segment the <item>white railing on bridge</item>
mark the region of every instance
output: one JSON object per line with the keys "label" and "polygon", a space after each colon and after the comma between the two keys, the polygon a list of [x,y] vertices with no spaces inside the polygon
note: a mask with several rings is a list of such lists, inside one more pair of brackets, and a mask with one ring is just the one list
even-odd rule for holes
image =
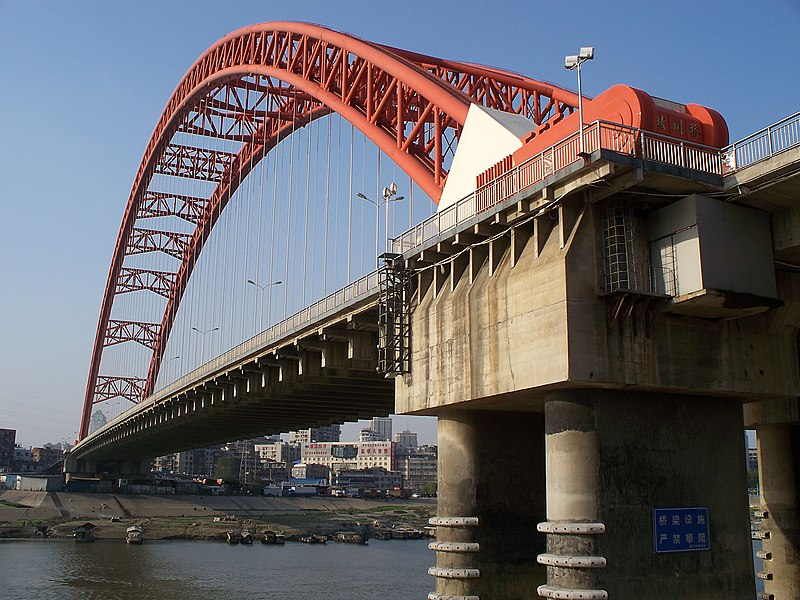
{"label": "white railing on bridge", "polygon": [[373,272],[353,282],[347,286],[306,307],[300,311],[275,324],[253,337],[249,339],[155,392],[151,398],[156,400],[174,395],[182,389],[220,370],[224,367],[279,342],[287,336],[300,330],[306,325],[323,317],[341,310],[378,292],[379,282],[377,272]]}
{"label": "white railing on bridge", "polygon": [[739,141],[726,147],[722,152],[726,160],[726,163],[731,170],[739,169],[768,158],[800,144],[800,113],[796,113],[766,128],[754,133]]}
{"label": "white railing on bridge", "polygon": [[[407,232],[392,240],[392,251],[401,254],[418,247],[428,240],[452,230],[458,225],[527,189],[582,159],[579,155],[579,137],[577,132],[481,186],[474,192],[452,205],[439,211]],[[722,176],[723,172],[722,154],[719,149],[691,143],[626,126],[603,121],[595,121],[584,128],[584,142],[587,153],[605,149],[619,154]]]}

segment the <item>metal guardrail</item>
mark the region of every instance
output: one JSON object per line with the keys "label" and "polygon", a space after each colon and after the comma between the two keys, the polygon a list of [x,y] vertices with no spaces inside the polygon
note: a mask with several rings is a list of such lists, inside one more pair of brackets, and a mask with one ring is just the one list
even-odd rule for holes
{"label": "metal guardrail", "polygon": [[800,111],[742,139],[721,150],[726,168],[726,174],[766,159],[800,144]]}
{"label": "metal guardrail", "polygon": [[[797,113],[722,149],[692,143],[635,128],[598,120],[584,127],[584,140],[586,151],[608,150],[619,154],[720,176],[724,176],[800,144],[800,113]],[[483,185],[474,192],[450,206],[439,211],[413,228],[391,241],[392,252],[401,254],[417,248],[427,241],[451,230],[459,224],[521,192],[579,160],[579,136],[577,132]]]}
{"label": "metal guardrail", "polygon": [[[578,131],[481,186],[474,192],[454,204],[439,211],[407,232],[392,240],[392,252],[401,254],[413,250],[434,237],[448,232],[464,221],[491,208],[538,183],[580,160]],[[723,176],[723,158],[719,149],[691,143],[626,126],[603,121],[595,121],[585,127],[583,135],[586,152],[607,150],[623,155]]]}
{"label": "metal guardrail", "polygon": [[357,280],[270,327],[253,337],[247,340],[155,392],[148,400],[150,402],[173,395],[188,386],[247,356],[278,342],[289,334],[297,331],[309,323],[313,322],[326,315],[334,313],[373,294],[377,294],[379,287],[378,273],[375,271]]}

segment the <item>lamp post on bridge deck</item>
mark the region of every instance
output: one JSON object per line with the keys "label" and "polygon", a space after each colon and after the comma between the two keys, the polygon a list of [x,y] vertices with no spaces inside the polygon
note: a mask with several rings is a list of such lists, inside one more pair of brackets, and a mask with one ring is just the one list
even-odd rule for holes
{"label": "lamp post on bridge deck", "polygon": [[586,159],[586,155],[583,132],[584,126],[582,106],[581,73],[581,64],[588,60],[593,60],[594,56],[594,47],[582,47],[578,55],[570,55],[565,57],[565,68],[569,70],[577,69],[578,95],[579,131],[579,156]]}
{"label": "lamp post on bridge deck", "polygon": [[389,252],[389,203],[404,200],[404,196],[396,196],[397,190],[397,185],[393,182],[389,187],[385,187],[383,191],[383,200],[376,201],[359,192],[356,194],[358,198],[365,200],[376,206],[376,240],[375,244],[376,250],[376,268],[380,267],[377,257],[380,255],[379,248],[379,213],[381,205],[385,205],[385,252]]}
{"label": "lamp post on bridge deck", "polygon": [[260,290],[259,317],[259,328],[261,328],[263,323],[263,298],[265,290],[274,286],[284,283],[280,280],[275,281],[262,285],[258,283],[252,279],[248,279],[246,282],[247,284],[251,284],[256,287]]}
{"label": "lamp post on bridge deck", "polygon": [[191,330],[198,332],[201,336],[201,364],[204,359],[204,344],[205,334],[220,330],[218,326],[206,330],[202,330],[192,325]]}

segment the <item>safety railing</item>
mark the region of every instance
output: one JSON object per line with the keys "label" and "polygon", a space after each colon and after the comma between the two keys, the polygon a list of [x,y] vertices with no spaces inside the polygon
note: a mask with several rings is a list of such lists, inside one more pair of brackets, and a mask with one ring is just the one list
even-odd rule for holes
{"label": "safety railing", "polygon": [[800,144],[800,112],[780,120],[776,123],[724,148],[722,154],[727,173],[769,158],[776,154]]}
{"label": "safety railing", "polygon": [[360,301],[373,294],[377,295],[379,287],[378,275],[377,271],[369,274],[338,290],[285,319],[275,324],[253,337],[234,347],[217,357],[155,392],[151,398],[156,400],[173,395],[185,387],[221,370],[222,368],[262,349],[280,341],[289,334],[297,331],[309,323],[313,322],[326,315],[339,311],[356,302]]}
{"label": "safety railing", "polygon": [[[441,210],[391,242],[392,252],[401,254],[414,249],[436,236],[445,234],[467,220],[524,191],[581,159],[579,134],[576,132],[485,184],[461,200]],[[583,132],[585,152],[590,153],[599,150],[606,150],[651,161],[718,175],[723,175],[723,161],[719,149],[691,143],[630,127],[603,121],[595,121],[585,127]]]}

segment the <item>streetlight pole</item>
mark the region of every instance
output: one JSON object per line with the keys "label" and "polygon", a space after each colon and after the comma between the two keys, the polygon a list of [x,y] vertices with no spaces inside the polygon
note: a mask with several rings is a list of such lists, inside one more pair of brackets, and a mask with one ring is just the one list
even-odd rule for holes
{"label": "streetlight pole", "polygon": [[279,280],[265,284],[266,285],[261,285],[252,279],[248,279],[245,283],[251,284],[260,289],[260,293],[259,320],[259,328],[261,328],[263,323],[263,301],[264,291],[268,288],[273,286],[282,284],[283,282]]}
{"label": "streetlight pole", "polygon": [[379,222],[380,206],[385,204],[385,247],[384,251],[388,253],[389,237],[389,203],[403,200],[405,196],[396,196],[397,190],[396,183],[392,183],[389,187],[385,187],[383,191],[383,200],[377,201],[370,198],[360,192],[356,194],[358,198],[365,200],[376,206],[376,239],[375,243],[376,253],[376,266],[378,263],[377,258],[379,254],[379,240],[380,234],[379,229]]}
{"label": "streetlight pole", "polygon": [[162,369],[166,369],[169,364],[173,361],[180,359],[180,355],[177,355],[163,360],[161,365]]}
{"label": "streetlight pole", "polygon": [[216,327],[205,330],[202,330],[192,325],[191,329],[197,332],[201,335],[201,357],[200,355],[201,363],[204,359],[204,343],[205,335],[208,333],[219,330],[219,327]]}
{"label": "streetlight pole", "polygon": [[579,131],[579,156],[586,158],[585,146],[583,133],[584,127],[582,104],[581,73],[581,66],[583,62],[594,59],[594,47],[582,47],[578,55],[570,55],[565,57],[565,68],[569,70],[577,69],[578,95]]}

